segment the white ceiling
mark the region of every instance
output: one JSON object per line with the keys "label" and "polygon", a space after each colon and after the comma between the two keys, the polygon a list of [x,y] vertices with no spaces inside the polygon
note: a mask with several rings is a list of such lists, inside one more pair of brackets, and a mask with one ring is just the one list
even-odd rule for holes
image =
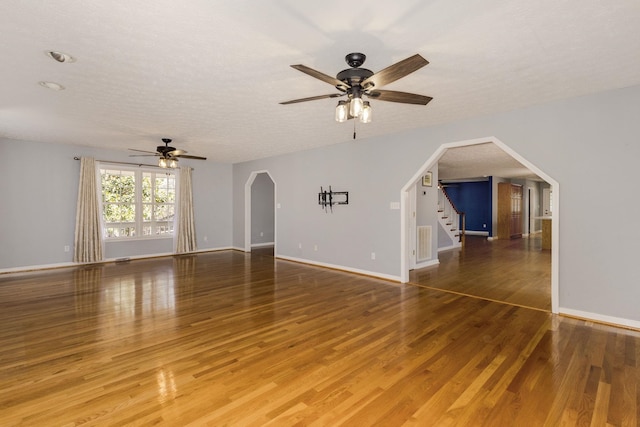
{"label": "white ceiling", "polygon": [[[366,68],[376,71],[419,52],[431,64],[384,88],[432,96],[434,100],[425,107],[372,100],[373,123],[358,126],[359,139],[527,106],[547,101],[640,84],[640,2],[636,0],[465,0],[384,0],[347,3],[343,1],[255,0],[212,1],[128,0],[3,0],[0,4],[0,82],[0,136],[24,140],[153,150],[163,136],[173,138],[177,147],[215,161],[238,162],[326,145],[352,142],[352,122],[340,124],[333,119],[336,100],[328,99],[284,106],[278,102],[334,92],[335,88],[291,68],[289,64],[303,64],[333,76],[346,67],[343,56],[353,51],[367,54]],[[59,64],[44,55],[47,50],[63,51],[78,58],[75,63]],[[61,83],[67,90],[57,92],[38,86],[43,80]]]}
{"label": "white ceiling", "polygon": [[438,161],[438,180],[477,178],[492,176],[507,178],[528,179],[536,181],[544,181],[542,179],[492,142],[461,147],[449,148]]}

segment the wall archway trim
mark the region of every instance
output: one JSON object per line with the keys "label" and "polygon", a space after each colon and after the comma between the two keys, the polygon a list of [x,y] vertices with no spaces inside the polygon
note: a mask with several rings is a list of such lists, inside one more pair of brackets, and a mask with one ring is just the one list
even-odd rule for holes
{"label": "wall archway trim", "polygon": [[448,149],[487,143],[493,143],[551,185],[553,189],[552,196],[553,210],[552,214],[551,285],[551,302],[552,312],[557,314],[559,310],[559,250],[560,246],[559,231],[560,205],[559,201],[560,187],[557,181],[494,136],[487,137],[442,144],[416,172],[413,176],[402,188],[400,193],[401,209],[401,264],[400,277],[402,283],[407,283],[409,279],[408,235],[409,219],[409,188],[419,181],[425,172],[435,167],[440,159]]}
{"label": "wall archway trim", "polygon": [[245,201],[244,206],[245,210],[244,221],[244,252],[251,252],[251,187],[258,174],[264,173],[267,174],[273,183],[274,187],[274,257],[277,253],[277,211],[276,207],[277,195],[277,185],[275,180],[268,170],[259,170],[251,172],[245,184]]}

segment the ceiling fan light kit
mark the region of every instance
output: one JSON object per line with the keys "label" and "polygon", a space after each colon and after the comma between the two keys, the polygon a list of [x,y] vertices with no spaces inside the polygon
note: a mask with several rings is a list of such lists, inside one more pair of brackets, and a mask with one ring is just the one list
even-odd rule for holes
{"label": "ceiling fan light kit", "polygon": [[338,102],[335,113],[335,119],[336,121],[341,123],[347,121],[348,117],[349,109],[349,105],[347,101],[342,100]]}
{"label": "ceiling fan light kit", "polygon": [[177,168],[178,166],[178,160],[174,158],[168,158],[160,157],[158,162],[158,166],[161,168]]}
{"label": "ceiling fan light kit", "polygon": [[363,96],[382,101],[413,104],[418,105],[425,105],[433,99],[427,96],[404,92],[376,89],[401,78],[427,65],[428,61],[418,54],[396,63],[376,73],[364,68],[360,68],[366,59],[366,55],[359,53],[349,53],[344,59],[351,68],[343,70],[337,74],[335,78],[306,66],[299,64],[291,67],[332,85],[341,93],[322,95],[281,102],[282,105],[322,99],[346,96],[348,100],[339,100],[335,110],[335,120],[341,123],[358,118],[361,123],[371,123],[372,109],[369,101],[364,101]]}

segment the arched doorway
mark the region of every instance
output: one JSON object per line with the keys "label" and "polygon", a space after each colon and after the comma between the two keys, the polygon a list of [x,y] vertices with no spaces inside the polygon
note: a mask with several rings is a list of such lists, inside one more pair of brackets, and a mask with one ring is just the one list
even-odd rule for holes
{"label": "arched doorway", "polygon": [[268,171],[264,170],[262,171],[255,171],[251,173],[245,185],[245,241],[244,248],[245,252],[251,252],[252,247],[268,246],[273,245],[275,256],[276,252],[276,241],[277,237],[276,228],[276,182]]}
{"label": "arched doorway", "polygon": [[443,144],[424,164],[401,190],[401,280],[404,284],[409,281],[409,270],[411,266],[410,260],[411,246],[411,202],[412,190],[426,172],[437,167],[438,161],[449,149],[474,145],[492,143],[551,185],[553,189],[552,198],[554,209],[552,213],[551,283],[551,312],[558,313],[559,301],[558,257],[559,251],[559,209],[559,185],[556,181],[495,137],[486,138]]}

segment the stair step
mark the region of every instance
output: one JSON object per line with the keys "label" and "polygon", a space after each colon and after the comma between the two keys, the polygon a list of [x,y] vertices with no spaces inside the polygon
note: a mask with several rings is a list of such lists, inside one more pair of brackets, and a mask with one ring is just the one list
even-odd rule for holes
{"label": "stair step", "polygon": [[450,231],[455,231],[458,229],[456,228],[451,228]]}
{"label": "stair step", "polygon": [[444,209],[438,209],[438,212],[444,212]]}

